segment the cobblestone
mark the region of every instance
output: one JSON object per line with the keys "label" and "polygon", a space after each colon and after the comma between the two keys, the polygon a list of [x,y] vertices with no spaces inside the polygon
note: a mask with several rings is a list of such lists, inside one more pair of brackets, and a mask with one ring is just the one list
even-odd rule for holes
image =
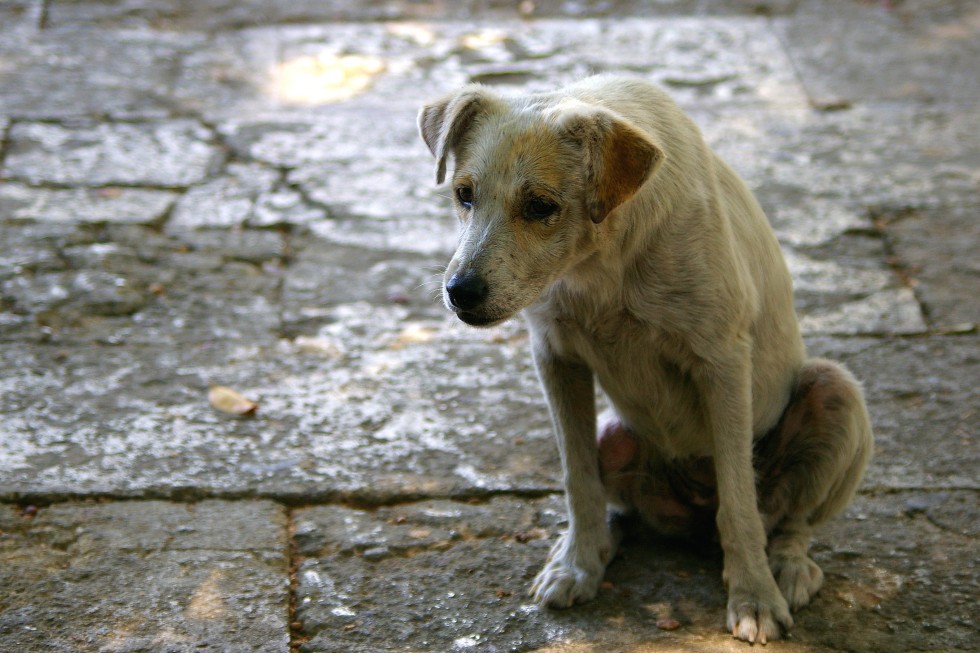
{"label": "cobblestone", "polygon": [[187,186],[204,180],[221,162],[221,151],[211,142],[212,134],[198,122],[189,119],[156,123],[101,123],[77,127],[45,123],[16,123],[10,128],[8,148],[3,170],[4,177],[36,184],[95,186],[132,185],[174,187]]}
{"label": "cobblestone", "polygon": [[24,185],[10,184],[0,187],[0,211],[13,220],[47,222],[84,223],[116,223],[152,226],[164,222],[178,195],[169,191],[133,188],[106,187],[95,189],[57,189],[37,188]]}

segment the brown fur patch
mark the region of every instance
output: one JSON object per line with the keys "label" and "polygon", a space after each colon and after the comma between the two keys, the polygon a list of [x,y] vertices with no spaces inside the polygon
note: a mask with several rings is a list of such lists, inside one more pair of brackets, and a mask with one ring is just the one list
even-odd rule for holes
{"label": "brown fur patch", "polygon": [[594,163],[601,172],[596,174],[597,188],[593,220],[598,223],[610,212],[631,197],[647,179],[663,158],[663,152],[645,136],[626,124],[614,123],[607,127],[605,137],[601,142],[598,157],[600,161]]}

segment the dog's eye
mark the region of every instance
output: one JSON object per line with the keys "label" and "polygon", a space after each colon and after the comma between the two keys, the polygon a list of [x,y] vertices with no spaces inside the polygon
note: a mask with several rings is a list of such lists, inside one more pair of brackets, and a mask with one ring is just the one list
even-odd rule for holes
{"label": "dog's eye", "polygon": [[460,204],[467,209],[472,208],[473,200],[473,189],[467,186],[461,186],[456,189],[456,197]]}
{"label": "dog's eye", "polygon": [[543,198],[533,198],[525,205],[525,215],[528,219],[535,220],[541,220],[547,218],[555,213],[558,209],[558,205],[550,201]]}

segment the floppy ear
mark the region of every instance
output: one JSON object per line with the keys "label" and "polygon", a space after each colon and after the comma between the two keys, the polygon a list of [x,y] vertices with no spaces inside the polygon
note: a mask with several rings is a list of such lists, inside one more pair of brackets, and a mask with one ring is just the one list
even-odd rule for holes
{"label": "floppy ear", "polygon": [[463,136],[472,126],[477,116],[486,111],[496,98],[480,85],[469,85],[452,94],[425,106],[420,111],[418,117],[418,126],[421,137],[437,160],[436,182],[441,184],[445,178],[447,157],[450,151],[454,151]]}
{"label": "floppy ear", "polygon": [[571,136],[581,144],[584,154],[588,209],[594,223],[601,223],[610,212],[634,195],[665,159],[664,153],[647,134],[611,112],[599,109],[581,113],[577,112],[566,119],[566,126]]}

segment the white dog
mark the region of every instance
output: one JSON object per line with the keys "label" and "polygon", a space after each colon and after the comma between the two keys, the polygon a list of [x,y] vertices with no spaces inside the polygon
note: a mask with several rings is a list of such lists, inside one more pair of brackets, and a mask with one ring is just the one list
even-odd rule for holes
{"label": "white dog", "polygon": [[[638,512],[649,524],[671,533],[695,531],[702,517],[714,518],[724,551],[728,628],[741,640],[767,642],[792,625],[790,610],[807,604],[822,582],[822,571],[807,555],[811,527],[842,510],[858,487],[872,449],[871,429],[861,390],[851,375],[835,362],[806,358],[792,299],[791,280],[770,225],[745,183],[706,145],[699,130],[659,88],[641,81],[600,75],[553,93],[504,99],[482,86],[472,84],[420,110],[419,132],[437,160],[437,181],[445,180],[447,156],[455,155],[452,189],[461,226],[460,244],[445,273],[444,301],[466,324],[495,325],[522,311],[529,326],[536,368],[547,396],[561,454],[570,526],[556,543],[532,590],[540,603],[563,607],[593,598],[614,550],[605,504]],[[597,431],[594,386],[596,379],[614,409]]]}

